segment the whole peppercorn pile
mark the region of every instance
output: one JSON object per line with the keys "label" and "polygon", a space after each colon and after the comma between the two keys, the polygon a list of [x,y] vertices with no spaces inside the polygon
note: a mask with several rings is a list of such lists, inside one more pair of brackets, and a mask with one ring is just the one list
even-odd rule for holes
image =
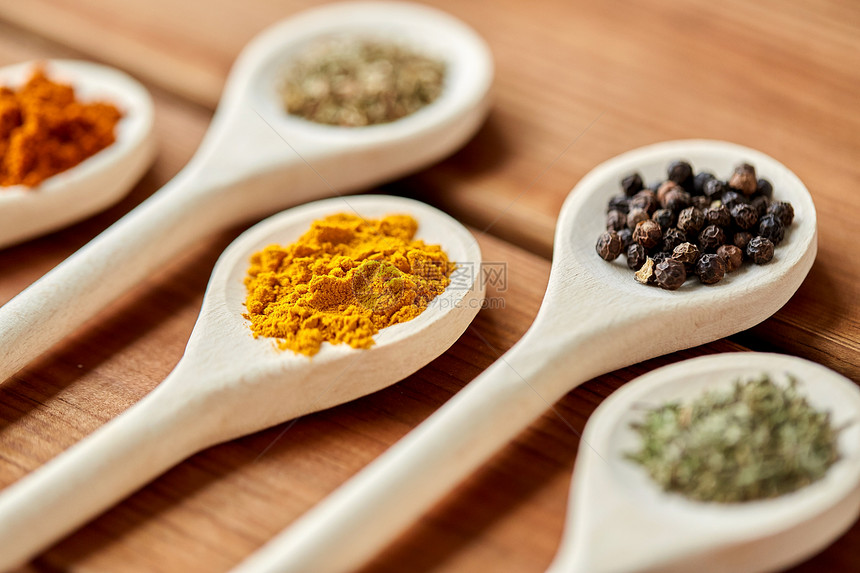
{"label": "whole peppercorn pile", "polygon": [[597,253],[605,260],[612,261],[624,253],[629,268],[636,273],[635,279],[642,284],[656,285],[668,290],[676,290],[690,277],[696,276],[702,284],[714,284],[722,280],[726,273],[735,272],[746,260],[761,265],[769,262],[774,257],[774,249],[784,238],[794,219],[794,210],[790,203],[773,199],[773,187],[769,180],[757,178],[755,167],[747,163],[739,164],[726,180],[717,179],[712,173],[705,171],[695,174],[689,162],[678,160],[668,166],[666,179],[647,186],[639,173],[630,174],[621,181],[622,193],[609,199],[605,231],[596,244]]}

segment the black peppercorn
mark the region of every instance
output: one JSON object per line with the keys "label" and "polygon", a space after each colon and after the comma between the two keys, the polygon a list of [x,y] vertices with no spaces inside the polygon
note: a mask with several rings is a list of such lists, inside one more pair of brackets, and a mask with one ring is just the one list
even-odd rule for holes
{"label": "black peppercorn", "polygon": [[672,189],[665,195],[664,200],[661,206],[671,210],[677,212],[691,205],[691,196],[685,191],[681,189]]}
{"label": "black peppercorn", "polygon": [[631,197],[643,189],[643,181],[641,175],[638,173],[634,173],[622,179],[621,185],[623,190],[628,197]]}
{"label": "black peppercorn", "polygon": [[607,214],[606,221],[606,226],[607,230],[615,231],[617,232],[625,228],[627,224],[627,216],[619,210],[612,210]]}
{"label": "black peppercorn", "polygon": [[769,201],[767,197],[759,195],[760,196],[756,196],[751,200],[750,205],[755,208],[757,212],[759,217],[760,217],[766,214],[769,205]]}
{"label": "black peppercorn", "polygon": [[664,205],[666,196],[670,191],[677,190],[683,190],[676,182],[672,181],[664,181],[660,186],[657,191],[656,196],[659,204]]}
{"label": "black peppercorn", "polygon": [[686,189],[692,190],[693,186],[693,171],[691,165],[685,161],[675,161],[670,164],[668,168],[668,179],[677,183]]}
{"label": "black peppercorn", "polygon": [[672,211],[667,209],[657,209],[653,214],[651,218],[660,225],[661,229],[665,231],[667,228],[671,227],[674,223],[675,217]]}
{"label": "black peppercorn", "polygon": [[740,248],[734,245],[722,245],[717,250],[716,254],[720,256],[725,260],[727,272],[733,272],[741,266],[743,259],[743,253]]}
{"label": "black peppercorn", "polygon": [[773,187],[770,181],[766,179],[760,178],[757,182],[757,193],[769,199],[772,197]]}
{"label": "black peppercorn", "polygon": [[735,233],[733,240],[734,245],[740,249],[745,252],[747,247],[748,243],[752,240],[753,236],[750,232],[741,232]]}
{"label": "black peppercorn", "polygon": [[607,211],[616,210],[620,211],[625,214],[628,213],[629,209],[630,199],[623,195],[616,195],[610,199],[608,206]]}
{"label": "black peppercorn", "polygon": [[755,169],[753,166],[747,163],[742,163],[736,167],[731,177],[728,182],[729,186],[738,190],[746,196],[749,196],[756,192],[757,186],[757,181]]}
{"label": "black peppercorn", "polygon": [[621,251],[621,241],[616,232],[612,231],[607,231],[601,234],[596,244],[596,250],[599,256],[605,260],[610,261],[615,260],[619,255]]}
{"label": "black peppercorn", "polygon": [[704,213],[695,207],[689,207],[682,210],[678,219],[677,227],[688,234],[694,234],[701,230],[705,223]]}
{"label": "black peppercorn", "polygon": [[710,179],[705,182],[703,187],[704,195],[713,201],[714,200],[719,199],[726,190],[725,183],[715,178],[714,179]]}
{"label": "black peppercorn", "polygon": [[644,209],[635,208],[630,210],[630,211],[626,218],[626,226],[631,229],[635,229],[636,225],[640,222],[649,219],[649,215]]}
{"label": "black peppercorn", "polygon": [[672,256],[672,258],[682,263],[689,264],[694,264],[698,259],[700,255],[700,252],[697,246],[689,242],[685,242],[675,247]]}
{"label": "black peppercorn", "polygon": [[662,250],[651,255],[651,257],[654,261],[655,265],[667,259],[672,258],[672,252],[670,251]]}
{"label": "black peppercorn", "polygon": [[659,224],[649,219],[639,222],[636,226],[633,232],[633,239],[645,248],[649,250],[659,244],[662,238],[662,233]]}
{"label": "black peppercorn", "polygon": [[784,227],[788,227],[792,224],[794,217],[794,211],[792,206],[790,203],[781,201],[775,201],[768,207],[767,214],[772,214],[776,216],[783,225]]}
{"label": "black peppercorn", "polygon": [[746,204],[737,204],[731,210],[731,215],[737,227],[746,230],[752,228],[758,221],[759,216],[756,210],[753,206]]}
{"label": "black peppercorn", "polygon": [[745,203],[746,201],[743,195],[732,190],[728,190],[723,193],[721,199],[722,204],[731,210],[736,205]]}
{"label": "black peppercorn", "polygon": [[655,277],[657,285],[667,290],[675,290],[682,286],[686,279],[686,272],[684,264],[678,261],[668,258],[656,264],[655,269]]}
{"label": "black peppercorn", "polygon": [[702,195],[697,195],[692,197],[691,204],[702,211],[706,209],[710,206],[710,202],[706,196]]}
{"label": "black peppercorn", "polygon": [[727,207],[720,205],[721,206],[707,209],[704,213],[707,226],[708,225],[715,225],[721,227],[727,227],[731,222],[731,215]]}
{"label": "black peppercorn", "polygon": [[625,254],[627,266],[635,272],[635,281],[645,284],[657,284],[665,289],[674,290],[680,287],[694,273],[703,284],[713,284],[723,279],[726,272],[735,272],[747,257],[759,265],[772,260],[775,246],[783,239],[786,228],[792,224],[795,212],[788,202],[772,201],[773,187],[767,179],[756,179],[755,167],[745,163],[738,165],[728,180],[719,180],[710,172],[694,173],[689,162],[678,160],[668,166],[667,180],[654,182],[647,187],[640,173],[632,173],[621,181],[622,194],[612,197],[608,202],[606,221],[607,231],[600,236],[595,247],[600,257],[610,261],[615,260],[621,252]]}
{"label": "black peppercorn", "polygon": [[628,228],[624,228],[617,232],[620,239],[622,243],[622,251],[626,251],[629,246],[633,243],[632,235],[632,231]]}
{"label": "black peppercorn", "polygon": [[714,250],[726,242],[726,235],[722,228],[713,225],[709,225],[703,229],[699,235],[699,246],[704,250]]}
{"label": "black peppercorn", "polygon": [[634,195],[630,200],[629,205],[629,209],[635,209],[637,208],[645,210],[649,214],[653,213],[656,209],[658,204],[656,195],[653,191],[647,190],[642,190]]}
{"label": "black peppercorn", "polygon": [[759,265],[767,263],[773,258],[774,252],[774,243],[767,238],[759,237],[754,237],[749,243],[747,247],[746,253],[754,263]]}
{"label": "black peppercorn", "polygon": [[695,272],[699,279],[704,284],[713,284],[719,282],[724,277],[726,269],[726,265],[723,258],[716,254],[706,254],[701,256],[696,264]]}
{"label": "black peppercorn", "polygon": [[669,228],[663,235],[662,250],[672,253],[676,246],[687,241],[687,236],[684,232],[677,228]]}
{"label": "black peppercorn", "polygon": [[626,249],[627,259],[627,266],[632,270],[636,271],[640,269],[648,257],[645,249],[639,244],[634,242]]}
{"label": "black peppercorn", "polygon": [[714,179],[714,175],[711,173],[706,171],[702,171],[695,175],[694,179],[693,192],[697,195],[704,195],[704,187],[707,181]]}
{"label": "black peppercorn", "polygon": [[778,245],[784,238],[784,226],[775,214],[767,214],[759,221],[758,235],[773,242],[774,245]]}

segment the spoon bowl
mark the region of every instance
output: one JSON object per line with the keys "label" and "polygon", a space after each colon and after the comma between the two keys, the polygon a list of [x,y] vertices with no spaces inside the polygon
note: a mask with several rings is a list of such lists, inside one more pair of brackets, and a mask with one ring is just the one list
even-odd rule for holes
{"label": "spoon bowl", "polygon": [[340,212],[353,212],[370,219],[393,213],[410,214],[420,223],[416,237],[430,244],[440,244],[452,260],[465,269],[480,268],[481,250],[468,230],[446,214],[414,200],[380,195],[329,199],[290,210],[262,222],[238,238],[219,259],[209,283],[200,315],[181,361],[163,383],[140,402],[66,452],[0,494],[0,571],[15,567],[173,465],[205,447],[369,394],[403,379],[440,355],[459,338],[480,308],[484,286],[472,273],[463,273],[415,319],[380,330],[374,337],[375,344],[367,350],[327,343],[311,358],[278,349],[273,339],[254,338],[244,315],[247,292],[244,283],[251,254],[273,243],[288,244],[295,241],[315,220]]}
{"label": "spoon bowl", "polygon": [[[860,389],[848,379],[818,364],[786,355],[749,353],[729,353],[692,359],[661,368],[631,381],[601,404],[590,419],[584,431],[574,471],[567,524],[560,550],[549,571],[553,573],[627,573],[657,571],[669,573],[686,571],[756,573],[783,569],[814,555],[852,525],[860,510]],[[625,454],[637,450],[640,440],[629,424],[641,420],[643,407],[655,407],[667,402],[689,402],[709,390],[730,387],[738,378],[743,380],[767,373],[773,380],[784,383],[788,373],[797,379],[799,392],[818,410],[831,412],[833,426],[845,428],[839,436],[840,458],[821,480],[792,493],[773,499],[733,504],[701,503],[663,492],[640,467],[624,458]]]}
{"label": "spoon bowl", "polygon": [[0,188],[0,249],[5,247],[53,231],[94,214],[115,203],[129,191],[148,168],[155,156],[155,144],[153,130],[153,103],[147,90],[137,81],[117,69],[85,61],[65,60],[48,60],[44,62],[27,62],[0,68],[0,85],[15,88],[23,85],[38,66],[42,65],[50,79],[73,86],[80,101],[106,101],[116,106],[124,115],[116,126],[114,143],[75,166],[52,176],[33,188],[19,185]]}
{"label": "spoon bowl", "polygon": [[[221,441],[352,400],[386,387],[416,371],[440,355],[457,340],[477,313],[484,296],[484,286],[471,271],[481,267],[481,254],[479,246],[470,232],[452,217],[418,201],[390,196],[364,195],[354,197],[323,200],[289,210],[263,221],[234,241],[218,261],[208,287],[199,319],[190,338],[181,365],[186,370],[211,374],[200,384],[185,382],[189,391],[213,393],[213,377],[217,377],[229,398],[222,395],[217,398],[231,403],[230,407],[255,412],[245,420],[249,425],[238,434],[233,427]],[[410,213],[420,224],[416,237],[428,244],[439,244],[463,272],[414,319],[382,329],[374,338],[375,344],[367,349],[356,349],[344,344],[324,343],[318,353],[311,357],[277,349],[274,339],[254,338],[244,315],[247,292],[244,283],[251,255],[274,243],[285,245],[293,242],[309,229],[312,222],[338,212],[355,213],[370,220],[394,213]]]}
{"label": "spoon bowl", "polygon": [[[479,127],[488,112],[493,65],[488,48],[477,34],[460,21],[437,10],[419,5],[395,2],[349,2],[316,8],[274,25],[249,43],[233,67],[209,130],[192,160],[172,181],[114,225],[0,309],[0,338],[7,353],[0,367],[0,381],[8,377],[93,316],[97,312],[208,233],[314,199],[360,190],[396,177],[440,159],[465,143]],[[390,123],[363,127],[332,127],[289,116],[281,106],[278,94],[279,72],[302,47],[314,39],[349,34],[401,41],[443,59],[448,68],[443,92],[437,100],[413,114]]]}
{"label": "spoon bowl", "polygon": [[[556,229],[553,260],[547,292],[533,325],[516,345],[417,428],[238,567],[241,572],[349,571],[358,568],[408,527],[418,517],[571,389],[598,375],[654,357],[711,341],[750,327],[766,319],[788,301],[808,273],[816,254],[816,218],[813,203],[803,183],[781,163],[755,150],[726,142],[696,140],[661,143],[629,152],[601,164],[583,178],[564,202]],[[636,284],[631,273],[619,263],[608,264],[595,253],[595,241],[602,231],[606,201],[618,192],[621,179],[637,170],[650,180],[663,172],[671,161],[681,158],[690,160],[697,170],[710,169],[719,177],[726,177],[734,165],[745,161],[754,164],[761,176],[773,180],[775,198],[793,203],[796,219],[770,264],[746,269],[713,286],[691,284],[671,292]]]}
{"label": "spoon bowl", "polygon": [[[726,142],[703,140],[680,140],[652,145],[625,153],[595,168],[579,182],[563,206],[555,236],[553,273],[572,273],[549,286],[545,303],[562,306],[567,296],[583,297],[585,288],[596,301],[622,318],[644,320],[648,314],[676,332],[669,336],[654,336],[641,352],[630,344],[624,350],[639,354],[625,359],[628,364],[722,338],[751,327],[768,318],[786,303],[803,281],[812,265],[817,251],[817,217],[811,195],[798,177],[778,161],[756,150]],[[645,287],[634,280],[622,257],[610,264],[595,255],[594,245],[598,236],[605,230],[603,214],[610,198],[619,193],[620,179],[638,170],[645,181],[664,180],[667,164],[676,159],[688,159],[695,171],[706,170],[726,179],[738,163],[747,162],[755,166],[758,173],[773,182],[775,200],[789,201],[795,209],[795,219],[784,240],[776,249],[773,260],[766,265],[753,265],[750,261],[715,285],[705,285],[694,279],[688,281],[676,291]]]}
{"label": "spoon bowl", "polygon": [[[489,93],[493,72],[492,58],[484,41],[468,26],[441,11],[416,4],[400,2],[348,2],[331,4],[303,12],[267,29],[250,42],[235,63],[211,127],[191,165],[201,189],[210,198],[220,190],[233,195],[231,181],[250,180],[243,188],[243,211],[257,216],[323,195],[351,192],[393,179],[441,159],[466,142],[481,125],[489,109]],[[389,123],[357,127],[343,127],[320,124],[285,113],[280,90],[283,72],[303,49],[318,40],[344,37],[392,41],[445,62],[446,70],[445,83],[440,98],[416,112]],[[289,191],[283,193],[285,180],[289,182]]]}

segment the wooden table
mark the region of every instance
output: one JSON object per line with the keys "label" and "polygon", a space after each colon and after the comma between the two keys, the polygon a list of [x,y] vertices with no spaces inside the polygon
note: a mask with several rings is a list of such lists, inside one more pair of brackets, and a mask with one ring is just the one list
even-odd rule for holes
{"label": "wooden table", "polygon": [[[784,352],[815,360],[855,380],[860,379],[860,264],[856,218],[860,209],[860,5],[851,0],[711,1],[638,0],[630,2],[437,0],[435,4],[468,22],[488,40],[496,58],[495,107],[479,135],[455,156],[419,174],[383,187],[382,192],[413,196],[443,208],[472,227],[488,261],[508,263],[506,290],[490,288],[489,296],[504,298],[504,307],[482,310],[471,329],[443,356],[403,382],[369,397],[314,415],[204,451],[176,467],[37,558],[30,570],[211,572],[230,568],[398,440],[512,345],[535,317],[547,279],[554,221],[567,191],[594,165],[625,150],[660,140],[701,137],[730,140],[768,152],[794,170],[812,191],[820,220],[819,256],[806,282],[780,313],[756,327],[725,340],[611,373],[578,387],[417,524],[365,571],[543,571],[559,543],[579,432],[598,403],[627,380],[656,367],[695,355],[742,349]],[[81,57],[121,67],[145,82],[155,95],[160,156],[149,174],[119,206],[63,231],[0,252],[0,303],[8,300],[170,179],[191,156],[205,130],[231,62],[247,40],[266,25],[315,3],[302,0],[231,2],[224,0],[1,0],[0,5],[0,66],[32,58]],[[176,365],[195,320],[208,276],[218,254],[242,229],[236,228],[209,238],[97,317],[61,345],[0,386],[0,486],[11,484],[94,430],[151,390]],[[827,550],[792,571],[860,571],[860,523]]]}

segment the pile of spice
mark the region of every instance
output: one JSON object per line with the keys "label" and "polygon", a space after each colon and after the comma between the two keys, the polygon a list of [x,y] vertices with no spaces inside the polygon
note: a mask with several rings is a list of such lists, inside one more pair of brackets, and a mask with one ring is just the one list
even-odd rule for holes
{"label": "pile of spice", "polygon": [[123,115],[114,105],[101,102],[84,103],[77,100],[72,86],[51,81],[41,69],[36,69],[27,82],[17,91],[6,87],[0,87],[0,174],[0,186],[22,185],[34,187],[49,177],[72,167],[115,142],[115,126]]}
{"label": "pile of spice", "polygon": [[839,430],[833,427],[829,414],[815,409],[797,392],[795,379],[788,386],[776,385],[766,375],[744,383],[738,381],[728,390],[708,392],[689,404],[670,403],[649,411],[642,423],[631,425],[642,439],[642,449],[627,457],[645,468],[652,479],[666,491],[679,493],[696,501],[731,503],[772,498],[792,492],[819,480],[840,457],[837,445]]}
{"label": "pile of spice", "polygon": [[330,38],[310,45],[298,55],[286,71],[282,87],[283,100],[287,112],[318,123],[353,127],[391,122],[413,113],[437,99],[442,92],[445,75],[445,64],[394,43],[358,38]]}
{"label": "pile of spice", "polygon": [[774,255],[774,249],[783,239],[794,218],[794,212],[791,203],[773,200],[773,186],[768,180],[757,178],[755,168],[747,163],[738,165],[727,181],[719,180],[711,173],[704,171],[694,175],[691,165],[685,161],[674,161],[668,168],[667,180],[658,182],[646,189],[640,174],[635,173],[623,179],[621,185],[624,192],[609,201],[606,223],[607,230],[598,239],[595,250],[606,261],[615,260],[623,251],[629,268],[635,272],[635,279],[642,284],[655,284],[667,290],[677,290],[692,274],[707,285],[719,282],[727,272],[736,271],[745,260],[761,265],[770,261]]}
{"label": "pile of spice", "polygon": [[339,214],[314,222],[309,230],[294,243],[286,247],[272,245],[253,255],[245,282],[248,290],[246,302],[247,314],[254,336],[278,338],[280,348],[308,355],[314,355],[325,341],[335,344],[345,343],[355,348],[368,348],[374,344],[373,337],[380,329],[416,318],[448,285],[455,266],[438,245],[428,245],[414,238],[418,225],[415,219],[407,215],[390,215],[378,220],[367,220],[352,214]]}

